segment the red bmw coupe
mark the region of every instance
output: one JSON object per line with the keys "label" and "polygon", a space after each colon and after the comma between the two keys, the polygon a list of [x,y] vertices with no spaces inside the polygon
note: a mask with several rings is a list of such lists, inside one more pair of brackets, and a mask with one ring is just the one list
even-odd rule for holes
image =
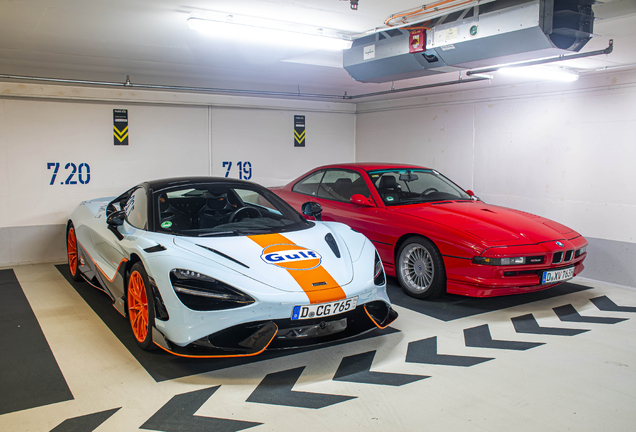
{"label": "red bmw coupe", "polygon": [[[367,236],[377,248],[387,273],[397,277],[404,291],[415,298],[433,298],[448,293],[477,297],[488,297],[531,292],[546,289],[572,278],[583,270],[587,244],[586,239],[574,230],[551,220],[521,211],[484,203],[469,190],[465,191],[434,169],[402,164],[360,163],[331,165],[317,168],[284,186],[270,189],[298,210],[302,209],[307,217],[315,216],[325,221],[342,222]],[[319,206],[302,204],[310,201],[321,204],[322,214]]]}

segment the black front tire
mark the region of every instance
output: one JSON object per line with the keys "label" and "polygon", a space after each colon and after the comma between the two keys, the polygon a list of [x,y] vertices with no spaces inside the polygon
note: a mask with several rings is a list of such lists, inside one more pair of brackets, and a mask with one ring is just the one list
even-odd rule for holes
{"label": "black front tire", "polygon": [[436,246],[429,240],[423,237],[418,236],[414,236],[409,238],[403,243],[398,252],[396,262],[396,271],[397,277],[404,292],[409,296],[420,299],[430,299],[438,297],[444,294],[446,290],[446,276],[445,269],[442,257]]}

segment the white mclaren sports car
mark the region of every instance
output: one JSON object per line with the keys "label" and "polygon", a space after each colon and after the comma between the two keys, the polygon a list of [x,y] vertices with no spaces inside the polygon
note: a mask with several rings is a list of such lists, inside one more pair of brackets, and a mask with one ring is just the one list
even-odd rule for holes
{"label": "white mclaren sports car", "polygon": [[[340,223],[309,221],[270,191],[252,182],[210,177],[191,177],[144,182],[119,196],[82,202],[72,213],[67,225],[68,262],[71,275],[76,281],[84,280],[108,294],[118,312],[128,318],[138,345],[144,349],[159,347],[175,355],[190,357],[232,357],[257,355],[266,349],[289,348],[319,344],[352,337],[376,328],[385,328],[398,317],[387,296],[384,269],[374,246],[363,235]],[[302,212],[319,220],[321,208],[317,203],[306,203]]]}

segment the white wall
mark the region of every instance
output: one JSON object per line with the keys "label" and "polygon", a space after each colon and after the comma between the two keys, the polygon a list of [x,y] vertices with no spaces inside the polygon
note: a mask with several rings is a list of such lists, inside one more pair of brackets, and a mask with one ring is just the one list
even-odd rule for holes
{"label": "white wall", "polygon": [[[105,196],[116,195],[145,180],[168,176],[209,174],[208,113],[205,107],[178,107],[119,104],[79,103],[55,101],[0,100],[0,115],[4,119],[1,127],[3,134],[1,145],[5,155],[4,183],[0,185],[0,227],[64,224],[70,212],[82,200]],[[113,144],[113,111],[116,107],[128,109],[130,146],[117,146]],[[64,170],[67,163],[90,165],[90,180],[88,184],[62,185],[71,173],[71,168]],[[50,185],[54,169],[47,169],[47,163],[61,163],[54,185]]]}
{"label": "white wall", "polygon": [[[228,169],[223,167],[223,162],[232,162],[230,177],[238,178],[237,162],[249,161],[252,165],[253,177],[250,179],[266,186],[281,186],[316,166],[339,162],[354,162],[355,114],[335,114],[323,112],[308,112],[301,110],[292,112],[275,110],[258,112],[248,109],[213,108],[211,112],[212,118],[212,176],[225,176]],[[306,147],[294,147],[293,123],[294,115],[305,115]]]}
{"label": "white wall", "polygon": [[607,256],[608,241],[616,242],[616,256],[609,260],[616,264],[605,270],[596,265],[592,252],[587,260],[594,270],[582,275],[631,286],[636,285],[636,223],[636,194],[632,191],[636,178],[636,71],[582,78],[575,84],[530,84],[523,86],[459,92],[399,101],[358,104],[356,161],[378,161],[410,162],[438,169],[466,189],[471,189],[486,202],[516,208],[553,219],[573,228],[589,238],[605,241],[603,253]]}
{"label": "white wall", "polygon": [[[145,179],[187,175],[225,175],[224,161],[234,162],[230,177],[238,177],[236,162],[250,161],[254,180],[267,186],[282,185],[315,166],[334,162],[371,161],[409,162],[437,168],[463,187],[472,189],[486,201],[539,214],[573,227],[588,238],[591,248],[584,276],[630,286],[636,285],[636,194],[632,192],[636,176],[636,71],[584,77],[574,84],[536,84],[450,92],[431,96],[357,104],[299,101],[201,94],[10,83],[0,83],[0,266],[64,259],[64,222],[76,204],[87,198],[115,195]],[[46,169],[49,162],[61,162],[57,182],[64,179],[64,163],[89,163],[92,181],[85,185],[50,185],[51,171]],[[115,107],[129,109],[130,147],[113,146],[112,111]],[[293,115],[306,115],[307,148],[293,148]]]}
{"label": "white wall", "polygon": [[[236,162],[250,161],[252,165],[252,180],[270,186],[284,184],[317,164],[335,161],[352,162],[354,157],[355,107],[351,104],[291,101],[192,94],[0,83],[0,266],[22,263],[64,260],[64,225],[71,211],[83,200],[116,195],[145,180],[179,176],[202,175],[225,176],[222,161],[233,161],[230,177],[238,178]],[[113,141],[113,109],[128,108],[129,146],[114,146]],[[72,171],[63,169],[67,163],[90,165],[90,183],[70,185],[61,184]],[[293,148],[294,114],[306,115],[306,148]],[[54,184],[50,185],[53,171],[46,164],[60,162],[59,171]]]}

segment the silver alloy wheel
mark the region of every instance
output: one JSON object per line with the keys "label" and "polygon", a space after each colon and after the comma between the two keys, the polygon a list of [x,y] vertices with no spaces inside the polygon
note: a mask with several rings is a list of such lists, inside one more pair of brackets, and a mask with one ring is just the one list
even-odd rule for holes
{"label": "silver alloy wheel", "polygon": [[426,291],[432,284],[434,276],[434,267],[432,257],[425,247],[417,243],[413,243],[405,248],[400,255],[400,270],[402,278],[408,289],[415,293],[421,293]]}

